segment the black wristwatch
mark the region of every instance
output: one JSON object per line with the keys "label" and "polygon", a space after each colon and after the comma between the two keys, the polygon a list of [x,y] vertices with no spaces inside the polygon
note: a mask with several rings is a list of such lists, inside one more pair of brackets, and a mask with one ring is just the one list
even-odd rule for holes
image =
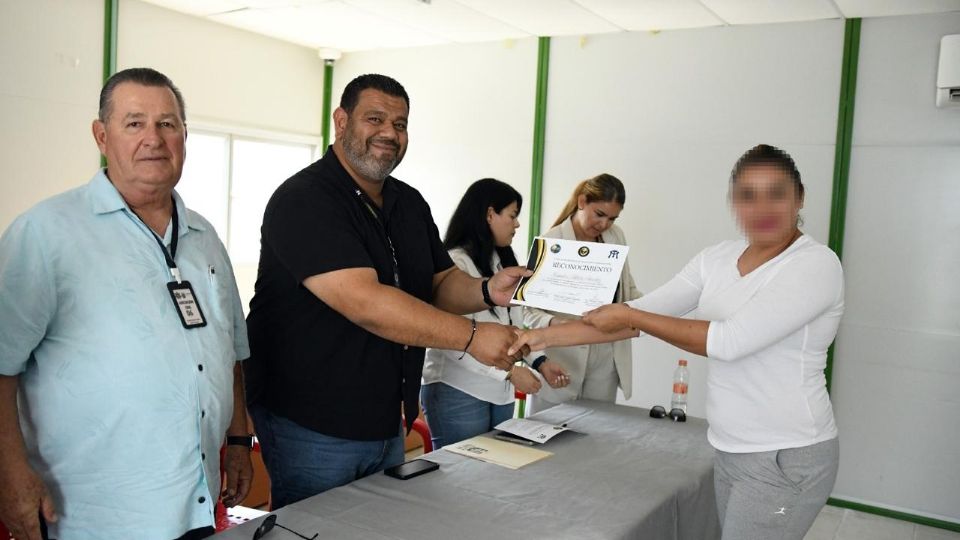
{"label": "black wristwatch", "polygon": [[548,360],[548,356],[542,355],[536,359],[532,362],[531,367],[534,371],[539,371],[539,367],[547,360]]}
{"label": "black wristwatch", "polygon": [[253,440],[254,439],[252,435],[245,436],[227,436],[227,446],[242,446],[248,449],[252,449],[254,445]]}
{"label": "black wristwatch", "polygon": [[496,307],[496,303],[492,299],[490,295],[488,282],[490,278],[482,280],[481,289],[484,302],[490,307]]}

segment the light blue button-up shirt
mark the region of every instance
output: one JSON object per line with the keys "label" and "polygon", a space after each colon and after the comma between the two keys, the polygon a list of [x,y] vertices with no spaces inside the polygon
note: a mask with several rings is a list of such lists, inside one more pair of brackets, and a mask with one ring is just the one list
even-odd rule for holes
{"label": "light blue button-up shirt", "polygon": [[[133,213],[101,169],[87,185],[45,200],[15,220],[0,238],[0,374],[20,376],[20,421],[31,462],[53,495],[61,519],[50,527],[50,536],[62,540],[171,540],[191,529],[213,524],[213,510],[220,490],[219,451],[233,412],[233,366],[249,355],[244,319],[230,260],[212,226],[174,195],[179,217],[179,243],[175,259],[184,280],[190,281],[208,325],[202,328],[184,329],[166,286],[172,277],[155,237]],[[168,226],[164,242],[169,247],[172,227]]]}

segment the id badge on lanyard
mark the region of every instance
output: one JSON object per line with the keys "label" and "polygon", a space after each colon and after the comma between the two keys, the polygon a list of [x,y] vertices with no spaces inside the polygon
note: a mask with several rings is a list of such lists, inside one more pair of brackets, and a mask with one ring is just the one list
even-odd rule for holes
{"label": "id badge on lanyard", "polygon": [[198,301],[190,283],[187,281],[172,281],[167,283],[167,287],[178,314],[184,327],[188,329],[197,328],[206,326],[206,322]]}
{"label": "id badge on lanyard", "polygon": [[184,328],[190,329],[203,327],[207,324],[198,300],[190,282],[182,279],[180,272],[176,264],[175,259],[178,243],[179,227],[178,212],[175,200],[174,199],[172,215],[172,231],[171,250],[168,251],[161,238],[147,226],[150,233],[157,242],[163,254],[173,280],[166,284],[171,300]]}
{"label": "id badge on lanyard", "polygon": [[392,266],[394,286],[397,288],[401,288],[399,268],[396,252],[385,223],[381,219],[378,213],[363,196],[361,191],[358,188],[355,192],[357,196],[380,226],[392,259]]}

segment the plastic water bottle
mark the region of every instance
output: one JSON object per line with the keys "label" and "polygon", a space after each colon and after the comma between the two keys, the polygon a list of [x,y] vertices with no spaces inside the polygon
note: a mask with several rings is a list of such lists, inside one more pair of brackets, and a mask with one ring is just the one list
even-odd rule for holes
{"label": "plastic water bottle", "polygon": [[687,397],[689,377],[689,372],[687,366],[687,360],[682,359],[678,361],[678,366],[674,372],[673,377],[672,395],[671,404],[671,409],[682,409],[686,414],[687,408]]}

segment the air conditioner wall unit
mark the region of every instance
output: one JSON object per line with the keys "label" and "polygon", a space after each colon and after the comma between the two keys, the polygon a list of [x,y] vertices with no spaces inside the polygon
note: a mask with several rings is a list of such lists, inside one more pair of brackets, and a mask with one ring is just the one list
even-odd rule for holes
{"label": "air conditioner wall unit", "polygon": [[942,36],[941,41],[937,82],[936,105],[940,107],[960,107],[960,34]]}

